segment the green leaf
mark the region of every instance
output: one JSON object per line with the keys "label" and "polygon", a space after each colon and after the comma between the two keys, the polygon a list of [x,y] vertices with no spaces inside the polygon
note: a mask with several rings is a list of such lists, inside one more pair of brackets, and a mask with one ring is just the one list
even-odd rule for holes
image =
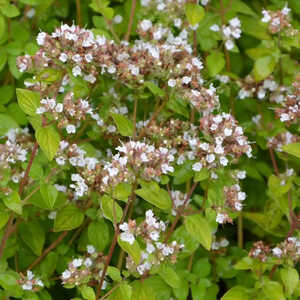
{"label": "green leaf", "polygon": [[75,205],[71,204],[67,206],[58,211],[57,215],[54,222],[54,232],[58,232],[66,230],[71,230],[80,226],[82,223],[84,219],[84,215]]}
{"label": "green leaf", "polygon": [[20,236],[21,238],[25,243],[32,251],[35,255],[40,256],[42,252],[45,241],[45,233],[42,226],[41,225],[38,221],[31,221],[29,222],[23,222],[19,227]]}
{"label": "green leaf", "polygon": [[174,288],[178,288],[180,285],[180,279],[173,268],[165,264],[162,264],[160,268],[158,273],[163,280],[169,285]]}
{"label": "green leaf", "polygon": [[10,214],[9,211],[4,210],[2,207],[2,206],[1,204],[0,213],[0,230],[4,227],[9,219]]}
{"label": "green leaf", "polygon": [[2,136],[6,134],[9,130],[13,128],[17,128],[19,127],[15,120],[8,115],[4,114],[0,114],[0,136]]}
{"label": "green leaf", "polygon": [[90,287],[85,285],[86,286],[81,287],[80,289],[82,297],[87,300],[95,300],[96,298],[96,296],[93,288]]}
{"label": "green leaf", "polygon": [[13,191],[10,195],[3,199],[4,204],[10,209],[16,213],[20,215],[22,214],[22,205],[20,197],[17,191]]}
{"label": "green leaf", "polygon": [[5,104],[9,102],[13,97],[15,92],[15,90],[14,86],[10,85],[4,85],[0,87],[0,96],[1,94],[0,100],[0,104]]}
{"label": "green leaf", "polygon": [[183,164],[179,166],[176,166],[174,173],[174,181],[173,181],[175,185],[178,185],[186,182],[194,176],[194,173],[192,169],[193,162],[192,161],[188,161]]}
{"label": "green leaf", "polygon": [[118,243],[121,248],[132,257],[133,261],[137,264],[141,263],[140,262],[141,254],[141,250],[139,245],[137,241],[135,240],[133,244],[131,244],[127,242],[121,240],[119,235],[118,239]]}
{"label": "green leaf", "polygon": [[56,82],[60,80],[61,80],[62,75],[61,71],[56,69],[46,68],[45,70],[44,68],[42,72],[38,74],[37,79],[37,80],[46,82],[47,83],[51,83]]}
{"label": "green leaf", "polygon": [[210,76],[213,77],[221,72],[225,66],[225,64],[224,53],[219,51],[214,51],[206,58],[206,62]]}
{"label": "green leaf", "polygon": [[117,126],[118,130],[119,133],[123,136],[132,136],[133,134],[133,125],[131,121],[126,118],[126,117],[120,114],[113,114],[115,113],[111,114],[114,121]]}
{"label": "green leaf", "polygon": [[[101,199],[101,208],[103,212],[105,218],[109,219],[110,221],[114,223],[114,222],[118,223],[121,220],[123,213],[122,209],[115,200],[106,195],[104,195]],[[115,221],[114,219],[115,217]]]}
{"label": "green leaf", "polygon": [[11,273],[6,272],[2,274],[0,274],[0,286],[1,286],[6,290],[10,292],[15,291],[15,290],[19,293],[18,297],[16,292],[15,296],[19,298],[22,293],[21,287],[20,286],[17,281],[19,279],[20,279],[17,273],[9,272]]}
{"label": "green leaf", "polygon": [[210,174],[211,173],[207,170],[209,169],[204,168],[199,171],[201,172],[195,172],[194,180],[195,182],[199,182],[204,180],[208,178],[209,178]]}
{"label": "green leaf", "polygon": [[288,296],[290,297],[293,294],[299,283],[299,275],[298,271],[294,268],[290,267],[283,269],[280,270],[280,276],[283,283]]}
{"label": "green leaf", "polygon": [[9,18],[13,18],[19,15],[20,13],[19,9],[13,4],[7,3],[2,6],[1,7],[1,11],[3,14],[4,15],[8,17]]}
{"label": "green leaf", "polygon": [[265,26],[260,23],[260,19],[252,17],[252,16],[239,15],[239,18],[241,22],[242,32],[252,36],[256,38],[256,39],[265,40],[271,40],[271,36],[268,32],[267,26]]}
{"label": "green leaf", "polygon": [[243,257],[242,259],[237,262],[234,266],[235,269],[238,270],[248,270],[252,268],[253,266],[253,262],[252,258],[248,257]]}
{"label": "green leaf", "polygon": [[121,281],[122,279],[120,272],[120,270],[118,268],[110,266],[108,266],[107,271],[107,275],[114,281]]}
{"label": "green leaf", "polygon": [[249,299],[247,291],[245,287],[241,286],[235,286],[225,293],[221,300],[247,300]]}
{"label": "green leaf", "polygon": [[132,189],[131,184],[123,182],[114,187],[112,197],[115,199],[120,200],[126,202],[128,201],[128,197],[129,197],[132,191]]}
{"label": "green leaf", "polygon": [[272,56],[263,56],[265,57],[261,57],[255,61],[255,62],[253,70],[253,74],[256,81],[260,81],[268,77],[273,71],[276,65],[276,61],[274,57]]}
{"label": "green leaf", "polygon": [[269,280],[265,282],[263,286],[263,292],[267,299],[274,300],[285,300],[286,298],[284,295],[282,285],[278,282]]}
{"label": "green leaf", "polygon": [[41,183],[40,187],[40,191],[42,196],[43,204],[44,204],[46,209],[53,209],[54,205],[58,195],[58,191],[57,190],[53,185],[44,183]]}
{"label": "green leaf", "polygon": [[287,152],[289,154],[296,156],[298,158],[300,158],[300,143],[293,143],[285,145],[282,147],[283,151]]}
{"label": "green leaf", "polygon": [[110,239],[109,232],[108,224],[107,226],[106,222],[102,219],[99,220],[91,222],[89,226],[88,227],[88,236],[90,243],[94,246],[95,246],[98,251],[103,252],[103,251],[109,243]]}
{"label": "green leaf", "polygon": [[59,134],[53,126],[49,126],[45,127],[37,128],[35,135],[38,143],[46,156],[50,161],[53,159],[57,152],[59,147],[60,140],[60,136]]}
{"label": "green leaf", "polygon": [[40,108],[40,97],[39,93],[24,89],[17,88],[16,91],[18,103],[21,109],[28,115],[32,116],[36,115],[36,111],[39,106]]}
{"label": "green leaf", "polygon": [[[0,70],[1,72],[4,68],[7,62],[7,57],[8,59],[7,52],[4,50],[6,49],[0,49]],[[1,14],[0,16],[0,27],[1,25]],[[1,27],[0,30],[1,32]],[[1,99],[0,102],[1,104]]]}
{"label": "green leaf", "polygon": [[204,17],[205,15],[205,11],[203,7],[197,4],[193,3],[186,3],[185,7],[185,11],[188,21],[190,25],[194,26],[200,22]]}
{"label": "green leaf", "polygon": [[154,83],[150,81],[146,81],[145,83],[144,81],[144,85],[156,96],[163,97],[165,94],[165,92],[161,89]]}
{"label": "green leaf", "polygon": [[134,281],[132,284],[132,300],[156,300],[155,294],[154,291],[151,286],[146,283],[148,282]]}
{"label": "green leaf", "polygon": [[205,249],[210,250],[212,241],[212,236],[211,229],[208,222],[203,216],[199,215],[191,215],[193,216],[189,216],[185,217],[185,227],[189,234],[191,234],[196,240],[200,242],[200,243]]}
{"label": "green leaf", "polygon": [[172,202],[168,192],[165,190],[159,187],[159,185],[155,182],[141,182],[141,184],[142,188],[135,191],[136,194],[145,200],[161,209],[166,210],[170,210],[172,207]]}
{"label": "green leaf", "polygon": [[106,299],[111,300],[131,300],[132,298],[132,287],[128,284],[124,282]]}
{"label": "green leaf", "polygon": [[48,276],[52,275],[54,272],[55,271],[58,260],[58,255],[56,252],[50,251],[47,256],[43,260],[40,265],[41,274]]}

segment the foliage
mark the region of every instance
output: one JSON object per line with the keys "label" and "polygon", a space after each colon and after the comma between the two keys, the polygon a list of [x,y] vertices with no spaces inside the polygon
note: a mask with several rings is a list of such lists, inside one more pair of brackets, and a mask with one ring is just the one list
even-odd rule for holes
{"label": "foliage", "polygon": [[300,5],[298,0],[186,0],[87,0],[0,0],[0,299],[147,300],[191,299],[198,300],[298,299],[300,295],[299,267],[300,249],[300,141],[299,137],[300,97]]}

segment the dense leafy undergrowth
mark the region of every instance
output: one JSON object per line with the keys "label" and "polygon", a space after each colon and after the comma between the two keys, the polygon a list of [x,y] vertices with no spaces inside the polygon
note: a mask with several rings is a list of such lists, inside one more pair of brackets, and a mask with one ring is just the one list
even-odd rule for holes
{"label": "dense leafy undergrowth", "polygon": [[300,142],[299,136],[300,96],[300,22],[300,0],[263,0],[140,0],[0,0],[0,299],[48,300],[52,299],[95,300],[215,300],[269,300],[299,299],[300,215]]}

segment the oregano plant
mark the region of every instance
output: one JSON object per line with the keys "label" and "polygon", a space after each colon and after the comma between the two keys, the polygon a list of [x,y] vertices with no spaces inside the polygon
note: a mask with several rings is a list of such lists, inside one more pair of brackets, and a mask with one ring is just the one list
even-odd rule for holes
{"label": "oregano plant", "polygon": [[298,299],[300,295],[299,267],[300,249],[300,140],[299,136],[300,98],[300,2],[296,0],[196,0],[85,0],[20,0],[14,2],[0,1],[0,236],[0,299],[145,300],[249,300]]}

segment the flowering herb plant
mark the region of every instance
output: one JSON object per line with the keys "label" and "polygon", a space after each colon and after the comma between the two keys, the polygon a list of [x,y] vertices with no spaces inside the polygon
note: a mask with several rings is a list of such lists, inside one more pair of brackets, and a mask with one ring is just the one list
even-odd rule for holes
{"label": "flowering herb plant", "polygon": [[45,0],[1,1],[0,6],[0,68],[1,72],[0,125],[0,299],[145,300],[201,300],[300,299],[299,265],[300,251],[300,140],[299,136],[300,98],[300,2],[296,0],[200,0],[93,0],[89,1]]}

